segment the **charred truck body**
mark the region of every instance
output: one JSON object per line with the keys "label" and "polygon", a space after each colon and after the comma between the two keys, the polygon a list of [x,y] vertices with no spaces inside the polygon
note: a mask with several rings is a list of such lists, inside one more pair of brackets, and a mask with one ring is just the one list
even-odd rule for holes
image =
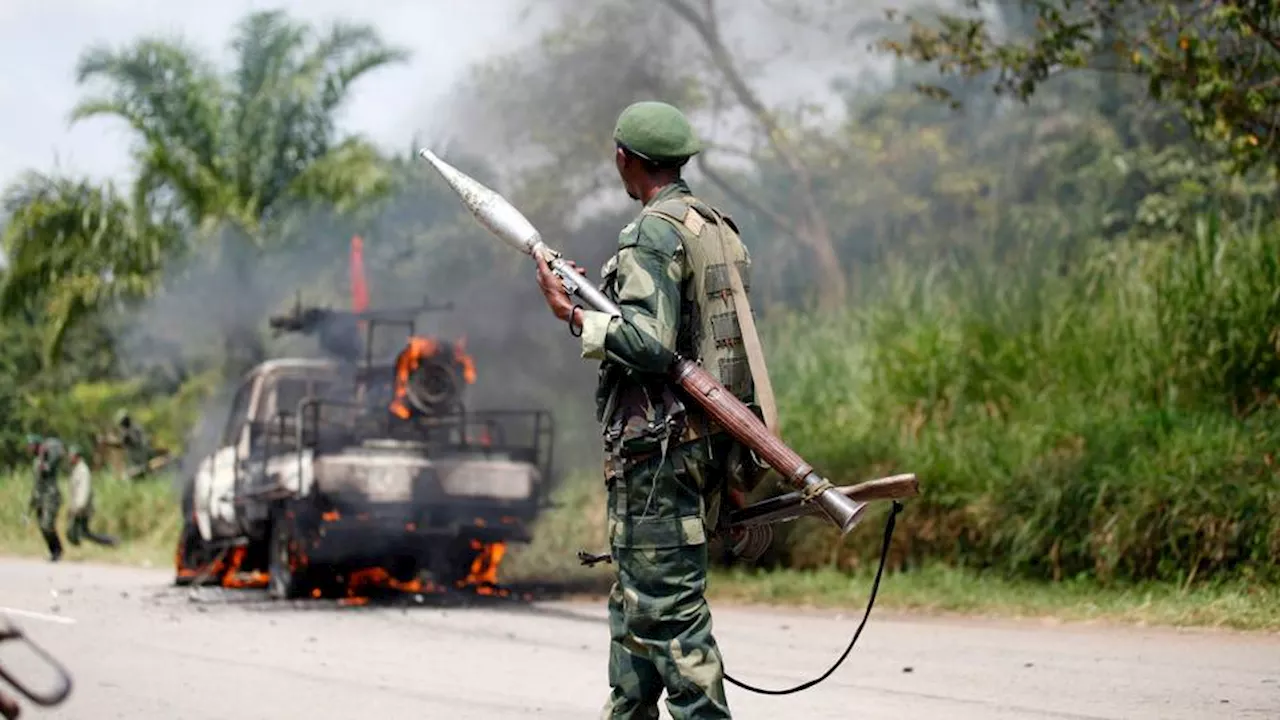
{"label": "charred truck body", "polygon": [[[427,308],[356,313],[299,308],[290,316],[271,318],[276,331],[319,332],[321,345],[340,359],[273,359],[247,373],[234,397],[217,449],[199,461],[183,495],[184,528],[176,558],[178,584],[212,581],[246,573],[264,580],[275,598],[331,596],[350,586],[353,576],[375,571],[389,583],[419,583],[424,572],[437,587],[495,582],[496,565],[507,543],[529,541],[528,527],[545,499],[554,430],[548,413],[541,410],[471,411],[464,402],[464,388],[475,381],[475,368],[461,343],[414,335],[413,319]],[[407,342],[392,362],[373,362],[374,330],[387,325],[407,327]]]}

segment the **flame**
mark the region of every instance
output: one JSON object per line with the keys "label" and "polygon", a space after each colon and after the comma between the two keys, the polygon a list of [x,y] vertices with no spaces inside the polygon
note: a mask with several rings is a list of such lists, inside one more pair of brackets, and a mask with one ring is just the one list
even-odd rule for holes
{"label": "flame", "polygon": [[465,352],[466,338],[464,336],[453,343],[454,359],[462,366],[464,379],[467,384],[474,384],[476,380],[476,373],[473,358]]}
{"label": "flame", "polygon": [[472,562],[468,576],[457,584],[460,589],[470,586],[475,588],[475,592],[480,595],[495,595],[506,596],[510,592],[498,586],[497,577],[498,570],[506,550],[505,542],[497,542],[485,544],[478,540],[472,539],[470,545],[472,550],[477,551],[477,556]]}
{"label": "flame", "polygon": [[220,557],[215,559],[208,567],[187,567],[183,560],[183,550],[180,539],[179,545],[175,553],[175,564],[177,577],[183,579],[193,579],[202,576],[213,578],[222,576],[225,572],[226,564]]}
{"label": "flame", "polygon": [[222,576],[221,585],[227,588],[259,588],[268,586],[269,576],[266,572],[255,570],[244,573],[239,572],[247,552],[247,547],[239,546],[232,550],[229,564]]}
{"label": "flame", "polygon": [[[390,591],[415,594],[438,593],[446,592],[446,587],[416,578],[406,581],[399,581],[383,567],[373,566],[345,574],[345,589],[338,603],[345,606],[359,606],[367,604],[374,593]],[[180,547],[175,559],[179,577],[188,578],[203,574],[219,578],[221,586],[229,589],[263,588],[269,584],[269,573],[258,570],[241,571],[247,555],[247,546],[234,547],[226,559],[218,557],[209,568],[190,568],[183,565]],[[469,546],[476,554],[470,565],[468,575],[456,583],[457,589],[469,589],[477,595],[507,597],[511,591],[498,585],[498,571],[506,551],[506,544],[502,542],[485,543],[477,539],[471,539]],[[294,572],[307,564],[307,559],[301,552],[290,563]],[[312,598],[320,599],[324,593],[319,587],[310,592]],[[406,529],[412,531],[417,527],[415,523],[407,523]],[[483,519],[476,518],[477,525],[483,525]],[[504,517],[503,523],[513,519]]]}
{"label": "flame", "polygon": [[[435,357],[441,350],[439,343],[434,338],[414,336],[409,338],[406,345],[397,358],[395,373],[395,385],[394,396],[389,408],[391,412],[402,419],[410,419],[412,412],[404,400],[410,375],[426,359]],[[468,384],[473,384],[476,380],[476,371],[473,358],[465,352],[465,337],[452,344],[453,358],[461,366],[464,380]]]}
{"label": "flame", "polygon": [[428,586],[419,579],[414,579],[406,582],[398,581],[384,569],[380,567],[373,567],[355,571],[348,576],[346,593],[348,598],[360,596],[362,590],[369,588],[396,590],[402,592],[417,593],[424,592]]}
{"label": "flame", "polygon": [[[376,591],[384,592],[391,591],[420,594],[442,592],[443,588],[417,578],[407,581],[399,581],[383,568],[375,566],[354,571],[347,576],[346,581],[345,596],[338,601],[341,606],[361,606],[369,603],[372,594]],[[319,591],[313,591],[313,597],[320,597]]]}
{"label": "flame", "polygon": [[402,419],[408,419],[412,413],[404,401],[407,390],[408,379],[411,372],[417,368],[423,360],[434,356],[437,351],[437,345],[433,339],[421,337],[410,337],[405,349],[398,356],[396,364],[394,397],[390,407],[390,411]]}

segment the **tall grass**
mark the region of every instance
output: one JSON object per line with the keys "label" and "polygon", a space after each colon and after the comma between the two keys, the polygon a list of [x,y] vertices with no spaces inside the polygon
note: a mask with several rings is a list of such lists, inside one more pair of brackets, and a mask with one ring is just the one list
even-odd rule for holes
{"label": "tall grass", "polygon": [[[94,474],[94,513],[90,526],[94,531],[114,536],[122,542],[117,548],[100,548],[83,540],[80,547],[70,546],[66,537],[69,519],[69,493],[62,479],[63,502],[57,521],[67,559],[82,557],[100,560],[144,561],[154,563],[170,563],[180,530],[181,521],[177,497],[168,478],[160,477],[144,481],[129,481],[101,472]],[[31,471],[0,474],[0,552],[44,555],[46,551],[35,516],[24,519],[32,485]]]}
{"label": "tall grass", "polygon": [[[1190,236],[1159,244],[1105,246],[1068,272],[1049,253],[1032,250],[1014,264],[943,265],[926,272],[900,266],[882,274],[862,305],[838,317],[793,317],[770,325],[768,342],[786,438],[839,482],[895,471],[917,472],[925,492],[905,514],[895,546],[895,564],[909,566],[930,559],[1036,578],[1158,579],[1188,582],[1212,576],[1275,576],[1280,550],[1280,407],[1280,228],[1230,229],[1208,218]],[[842,542],[819,523],[806,521],[791,527],[773,560],[797,567],[853,567],[870,560],[878,532],[864,531]]]}

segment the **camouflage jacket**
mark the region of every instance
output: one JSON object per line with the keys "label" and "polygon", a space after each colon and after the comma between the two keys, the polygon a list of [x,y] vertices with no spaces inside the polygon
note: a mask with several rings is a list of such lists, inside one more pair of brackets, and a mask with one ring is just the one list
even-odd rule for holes
{"label": "camouflage jacket", "polygon": [[65,450],[60,440],[56,438],[45,438],[42,442],[33,463],[34,484],[32,493],[33,497],[44,494],[58,494],[57,478],[65,455]]}
{"label": "camouflage jacket", "polygon": [[[601,360],[596,398],[598,420],[609,423],[611,397],[613,409],[628,404],[633,405],[633,415],[640,414],[651,420],[656,416],[652,401],[666,383],[666,374],[674,360],[681,313],[682,281],[685,275],[683,248],[679,232],[669,223],[657,217],[640,215],[620,231],[617,252],[602,268],[601,292],[619,305],[621,318],[611,318],[608,314],[587,310],[583,312],[582,358]],[[649,202],[649,206],[677,196],[691,194],[688,185],[681,179],[661,189]],[[686,413],[698,410],[685,405]]]}

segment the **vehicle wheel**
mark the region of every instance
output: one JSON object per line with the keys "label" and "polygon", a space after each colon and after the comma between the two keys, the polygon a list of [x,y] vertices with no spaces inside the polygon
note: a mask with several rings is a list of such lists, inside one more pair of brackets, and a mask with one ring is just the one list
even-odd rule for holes
{"label": "vehicle wheel", "polygon": [[310,592],[311,588],[307,580],[309,574],[296,550],[295,525],[294,518],[281,506],[273,512],[270,534],[268,568],[269,577],[268,588],[269,596],[275,599],[297,599],[305,596]]}
{"label": "vehicle wheel", "polygon": [[215,584],[221,581],[220,569],[209,567],[218,560],[217,555],[202,539],[196,526],[188,520],[184,522],[182,531],[178,539],[175,557],[175,573],[174,584],[178,586],[188,586],[201,578],[201,584]]}

